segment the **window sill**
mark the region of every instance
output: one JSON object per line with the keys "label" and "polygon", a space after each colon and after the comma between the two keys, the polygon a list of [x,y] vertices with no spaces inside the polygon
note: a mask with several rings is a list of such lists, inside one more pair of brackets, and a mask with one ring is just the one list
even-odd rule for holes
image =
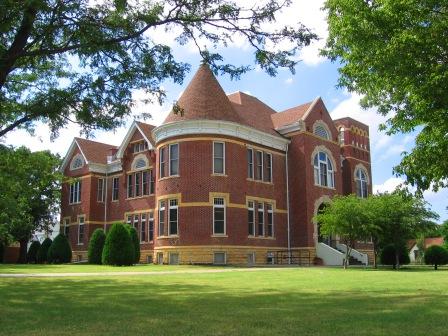
{"label": "window sill", "polygon": [[274,237],[262,236],[253,236],[249,235],[248,238],[251,239],[259,239],[270,240],[274,240],[276,239],[274,235]]}
{"label": "window sill", "polygon": [[214,234],[212,235],[211,236],[211,237],[216,238],[226,238],[229,236],[226,234]]}
{"label": "window sill", "polygon": [[118,203],[120,201],[118,200],[112,200],[111,203]]}
{"label": "window sill", "polygon": [[216,177],[228,177],[228,175],[219,173],[213,173],[209,176]]}
{"label": "window sill", "polygon": [[261,183],[269,185],[273,185],[273,182],[264,181],[262,180],[258,180],[251,178],[246,178],[247,181]]}
{"label": "window sill", "polygon": [[169,235],[167,236],[160,236],[156,238],[158,239],[166,239],[179,238],[179,235]]}
{"label": "window sill", "polygon": [[317,187],[329,190],[336,190],[336,188],[334,187],[330,187],[317,184],[314,184],[315,187]]}
{"label": "window sill", "polygon": [[76,245],[80,246],[85,245],[83,243],[79,243]]}
{"label": "window sill", "polygon": [[[129,200],[141,199],[147,197],[154,196],[154,194],[147,194],[149,195],[144,195],[135,197],[131,197],[125,198],[126,201]],[[113,202],[119,202],[117,201],[119,200],[115,201]]]}
{"label": "window sill", "polygon": [[69,205],[79,205],[83,202],[77,202],[75,203],[69,203]]}
{"label": "window sill", "polygon": [[173,175],[164,177],[158,179],[158,181],[161,181],[173,178],[178,178],[181,176],[179,175]]}

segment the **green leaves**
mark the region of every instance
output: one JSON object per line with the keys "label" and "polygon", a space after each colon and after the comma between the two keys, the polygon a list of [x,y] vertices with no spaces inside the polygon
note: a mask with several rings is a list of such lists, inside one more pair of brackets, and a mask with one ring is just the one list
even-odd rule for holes
{"label": "green leaves", "polygon": [[416,146],[411,153],[406,153],[400,165],[394,169],[396,173],[406,175],[408,183],[416,186],[420,190],[443,187],[448,176],[448,166],[436,154],[447,151],[448,117],[448,96],[445,91],[448,86],[448,7],[444,1],[422,0],[401,1],[391,0],[366,1],[356,0],[326,0],[325,7],[328,12],[329,35],[325,49],[322,53],[333,61],[341,62],[339,85],[364,96],[362,102],[364,107],[376,107],[379,113],[386,116],[393,113],[384,126],[390,135],[399,132],[410,132],[422,127],[422,131],[417,138]]}

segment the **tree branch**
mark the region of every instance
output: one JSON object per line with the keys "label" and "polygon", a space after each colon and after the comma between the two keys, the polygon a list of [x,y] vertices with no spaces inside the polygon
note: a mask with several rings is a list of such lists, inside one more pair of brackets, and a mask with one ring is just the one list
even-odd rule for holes
{"label": "tree branch", "polygon": [[7,133],[16,127],[31,120],[31,118],[27,115],[25,115],[25,116],[19,119],[18,119],[8,126],[0,130],[0,137],[4,136]]}

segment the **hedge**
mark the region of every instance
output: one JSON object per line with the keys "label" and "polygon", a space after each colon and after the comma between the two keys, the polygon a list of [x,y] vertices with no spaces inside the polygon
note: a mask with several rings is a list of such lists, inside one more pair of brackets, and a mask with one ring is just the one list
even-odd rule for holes
{"label": "hedge", "polygon": [[48,255],[48,251],[52,243],[52,241],[50,238],[46,238],[42,243],[38,251],[37,256],[37,262],[39,263],[43,263],[47,262]]}
{"label": "hedge", "polygon": [[106,238],[106,236],[103,229],[97,228],[93,233],[91,237],[89,242],[88,253],[88,263],[93,264],[102,264],[102,253]]}
{"label": "hedge", "polygon": [[424,258],[425,264],[432,265],[434,265],[434,269],[437,270],[439,265],[443,265],[448,264],[448,250],[441,246],[434,245],[427,248],[424,254]]}
{"label": "hedge", "polygon": [[126,224],[126,228],[127,228],[129,232],[133,243],[134,251],[134,262],[132,263],[138,263],[140,259],[140,243],[137,231],[134,227],[128,224]]}
{"label": "hedge", "polygon": [[[391,265],[395,266],[396,264],[396,256],[395,254],[396,250],[395,245],[390,244],[392,245],[388,245],[383,248],[380,254],[380,260],[381,264],[386,265]],[[401,246],[400,248],[399,246],[399,261],[400,265],[410,264],[410,259],[405,246]]]}
{"label": "hedge", "polygon": [[41,245],[39,241],[32,241],[32,242],[27,253],[27,262],[30,263],[37,263],[37,255]]}
{"label": "hedge", "polygon": [[67,263],[71,262],[72,256],[72,252],[70,244],[67,238],[64,234],[58,234],[55,238],[48,251],[47,259],[49,263]]}
{"label": "hedge", "polygon": [[128,265],[132,265],[134,261],[134,245],[131,238],[129,231],[122,223],[114,223],[108,233],[105,242],[102,254],[102,263],[108,265],[114,265],[119,266]]}

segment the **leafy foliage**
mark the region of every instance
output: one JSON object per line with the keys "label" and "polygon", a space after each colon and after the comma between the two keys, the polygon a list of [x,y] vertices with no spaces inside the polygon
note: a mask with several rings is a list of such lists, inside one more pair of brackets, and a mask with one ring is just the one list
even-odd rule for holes
{"label": "leafy foliage", "polygon": [[27,262],[30,263],[37,263],[37,255],[41,245],[39,241],[33,241],[30,246],[27,255]]}
{"label": "leafy foliage", "polygon": [[37,256],[37,262],[40,263],[44,263],[48,261],[48,251],[52,243],[52,241],[50,238],[46,238],[42,243],[38,251]]}
{"label": "leafy foliage", "polygon": [[448,250],[441,246],[434,245],[429,247],[428,247],[426,251],[424,256],[425,264],[427,264],[434,265],[434,269],[437,270],[439,265],[443,265],[448,264]]}
{"label": "leafy foliage", "polygon": [[59,207],[62,174],[58,170],[60,159],[48,151],[31,152],[28,148],[22,147],[16,149],[0,145],[0,240],[7,241],[14,240],[20,242],[20,260],[25,263],[28,241],[36,230],[50,232],[52,226],[55,222]]}
{"label": "leafy foliage", "polygon": [[363,95],[362,103],[363,107],[377,107],[380,114],[389,117],[384,127],[390,133],[419,131],[414,149],[409,153],[405,153],[399,166],[394,168],[397,173],[406,175],[408,182],[422,190],[447,186],[448,176],[448,163],[444,159],[448,145],[448,117],[448,98],[446,91],[448,84],[448,6],[445,1],[421,0],[400,1],[392,0],[364,1],[356,0],[327,0],[324,7],[328,12],[329,35],[323,55],[341,63],[339,85]]}
{"label": "leafy foliage", "polygon": [[93,233],[90,239],[88,250],[88,260],[89,264],[102,264],[102,253],[106,238],[106,236],[103,229],[97,228]]}
{"label": "leafy foliage", "polygon": [[68,238],[63,234],[58,234],[55,238],[50,247],[48,251],[48,262],[58,264],[63,263],[67,263],[71,262],[72,256],[72,250]]}
{"label": "leafy foliage", "polygon": [[396,257],[398,256],[399,260],[398,261],[400,265],[410,264],[410,258],[407,252],[406,246],[401,245],[397,247],[397,246],[393,244],[389,244],[384,247],[381,251],[380,256],[380,260],[381,264],[386,265],[391,265],[395,267],[396,267],[397,263]]}
{"label": "leafy foliage", "polygon": [[160,44],[155,37],[163,30],[173,32],[174,42],[181,45],[191,42],[196,45],[203,60],[210,65],[214,72],[228,73],[234,79],[250,69],[249,65],[235,66],[223,63],[223,58],[218,52],[211,52],[201,45],[206,42],[214,49],[220,46],[226,46],[235,38],[243,38],[254,50],[255,63],[271,75],[275,75],[278,67],[285,67],[293,71],[298,61],[295,57],[297,51],[318,37],[301,24],[296,27],[284,26],[277,30],[269,29],[268,25],[274,22],[279,11],[290,4],[290,0],[283,1],[269,0],[249,8],[243,8],[231,1],[218,0],[115,1],[109,0],[94,2],[88,0],[72,1],[53,1],[49,0],[21,1],[2,1],[0,47],[0,137],[18,127],[32,131],[35,121],[44,121],[50,126],[53,135],[71,120],[79,123],[86,133],[98,128],[111,129],[121,124],[123,117],[129,115],[133,104],[132,91],[142,89],[160,101],[165,96],[161,84],[166,78],[181,84],[190,66],[176,59],[167,40]]}
{"label": "leafy foliage", "polygon": [[128,224],[126,224],[126,227],[128,230],[132,240],[134,251],[134,263],[138,263],[140,259],[140,243],[137,230],[132,226]]}
{"label": "leafy foliage", "polygon": [[102,254],[102,263],[106,265],[124,266],[128,266],[133,264],[135,259],[134,250],[134,245],[130,235],[129,231],[123,223],[114,223],[111,227],[107,234]]}

